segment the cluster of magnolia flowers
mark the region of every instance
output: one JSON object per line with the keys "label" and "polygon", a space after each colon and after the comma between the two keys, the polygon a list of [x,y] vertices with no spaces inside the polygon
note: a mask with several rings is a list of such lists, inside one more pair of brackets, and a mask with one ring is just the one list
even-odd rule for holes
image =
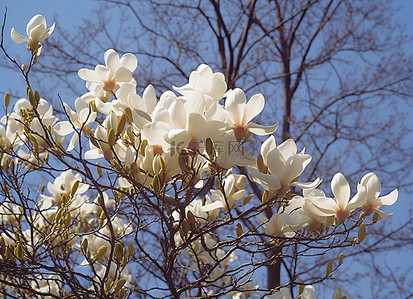
{"label": "cluster of magnolia flowers", "polygon": [[[280,208],[268,219],[262,214],[258,215],[263,229],[269,236],[293,238],[306,225],[312,231],[321,231],[334,216],[337,225],[342,223],[358,209],[363,210],[366,215],[375,214],[377,219],[388,217],[379,208],[384,205],[392,205],[397,199],[397,189],[384,196],[380,196],[381,186],[379,179],[374,173],[365,174],[357,186],[357,191],[353,197],[349,185],[342,173],[335,174],[331,182],[332,197],[328,197],[322,190],[317,189],[322,181],[318,178],[312,182],[300,182],[299,178],[311,160],[311,156],[298,150],[294,140],[288,139],[277,146],[273,134],[278,125],[262,126],[252,121],[264,109],[265,101],[263,94],[253,95],[248,101],[243,91],[238,88],[228,90],[223,73],[214,73],[209,66],[202,64],[190,74],[188,84],[162,93],[158,98],[152,85],[147,86],[142,95],[138,95],[132,74],[138,65],[136,57],[128,53],[121,57],[112,48],[104,54],[105,65],[97,65],[94,70],[82,69],[78,71],[79,78],[85,80],[88,92],[75,100],[75,110],[63,103],[68,120],[60,120],[53,115],[53,107],[37,93],[28,89],[28,98],[22,98],[15,103],[13,111],[6,114],[1,120],[4,126],[0,126],[1,166],[9,165],[13,153],[28,165],[45,163],[50,151],[58,148],[60,152],[81,155],[85,160],[104,159],[115,168],[120,165],[124,171],[119,171],[118,183],[122,190],[131,190],[138,184],[156,192],[165,189],[169,183],[185,179],[181,174],[190,168],[196,169],[196,188],[202,188],[207,178],[215,173],[223,173],[222,189],[212,189],[202,198],[196,198],[184,210],[192,215],[200,226],[215,221],[219,216],[236,207],[238,202],[246,197],[245,187],[248,177],[233,173],[234,166],[247,167],[249,171],[249,178],[263,188],[267,199],[281,197],[290,192],[291,187],[303,190],[302,195],[293,196],[285,206]],[[56,215],[63,207],[70,217],[92,221],[98,221],[100,213],[99,199],[105,201],[105,207],[112,207],[116,204],[104,193],[92,201],[84,194],[89,188],[79,175],[69,170],[64,172],[46,187],[49,195],[42,195],[40,210],[46,215]],[[43,16],[37,15],[31,19],[27,27],[28,37],[20,36],[13,28],[11,35],[15,43],[27,42],[27,48],[39,55],[42,41],[52,33],[54,25],[48,30]],[[215,252],[202,252],[204,247],[196,240],[188,246],[186,253],[193,263],[211,263],[215,260],[222,260],[222,267],[216,267],[211,278],[219,277],[236,257],[218,248]],[[98,232],[81,238],[73,236],[70,242],[79,250],[84,250],[83,244],[87,243],[89,257],[98,256],[97,260],[104,260],[108,253],[98,251],[110,246],[108,239],[110,233],[107,226],[101,224]],[[2,202],[0,208],[1,222],[13,225],[21,211],[10,202]],[[245,143],[252,134],[261,136],[270,135],[262,145],[259,156],[255,158],[247,153]],[[129,235],[134,225],[115,217],[111,221],[118,238]],[[95,273],[104,273],[107,267],[116,269],[115,265],[96,264]],[[37,227],[48,227],[47,217],[36,217]],[[217,241],[214,236],[205,235],[207,247],[213,248]],[[131,275],[124,267],[120,275],[130,283]],[[178,232],[174,237],[177,246],[185,242]],[[178,224],[182,215],[176,211],[171,214]],[[6,243],[14,243],[10,237],[5,236]],[[308,287],[307,292],[312,294],[312,289]],[[30,238],[35,242],[39,237]]]}

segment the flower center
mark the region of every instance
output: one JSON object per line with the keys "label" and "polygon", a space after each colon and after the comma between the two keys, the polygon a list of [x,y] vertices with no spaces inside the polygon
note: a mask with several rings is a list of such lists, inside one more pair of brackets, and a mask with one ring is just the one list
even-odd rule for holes
{"label": "flower center", "polygon": [[116,83],[114,81],[108,80],[110,81],[103,81],[104,85],[104,88],[102,88],[106,91],[113,91],[111,90],[115,89]]}
{"label": "flower center", "polygon": [[237,127],[233,129],[234,134],[237,140],[239,140],[239,141],[245,138],[247,130],[243,127]]}

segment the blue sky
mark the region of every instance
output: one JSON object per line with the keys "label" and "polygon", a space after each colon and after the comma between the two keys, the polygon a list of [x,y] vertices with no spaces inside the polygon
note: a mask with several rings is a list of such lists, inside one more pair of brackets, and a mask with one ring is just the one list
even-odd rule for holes
{"label": "blue sky", "polygon": [[[57,14],[59,17],[59,22],[56,26],[55,34],[59,34],[60,29],[68,30],[72,27],[77,25],[81,19],[89,16],[93,17],[93,8],[99,5],[99,1],[86,0],[74,0],[70,1],[54,0],[55,1],[47,0],[34,1],[24,0],[12,0],[10,1],[2,1],[0,12],[2,16],[4,13],[4,5],[8,5],[8,10],[7,21],[5,29],[5,46],[12,54],[17,53],[18,56],[23,58],[27,53],[24,46],[20,45],[16,45],[11,41],[9,33],[13,26],[17,31],[25,36],[25,28],[28,20],[35,14],[41,14],[46,18],[49,27],[55,20]],[[413,0],[394,0],[395,7],[401,7],[397,17],[401,22],[406,24],[409,35],[413,38]],[[0,75],[1,81],[0,92],[3,93],[9,89],[14,90],[20,89],[22,94],[25,90],[20,88],[25,85],[21,77],[14,72],[7,72],[3,71]],[[412,207],[410,200],[411,195],[401,192],[398,201],[393,208],[384,211],[392,210],[400,220],[406,219],[408,215],[408,208]],[[397,257],[392,257],[393,261],[396,265],[403,265],[409,253],[401,254]],[[413,54],[413,40],[406,50]],[[24,63],[23,59],[20,63]],[[103,58],[103,52],[101,57]]]}

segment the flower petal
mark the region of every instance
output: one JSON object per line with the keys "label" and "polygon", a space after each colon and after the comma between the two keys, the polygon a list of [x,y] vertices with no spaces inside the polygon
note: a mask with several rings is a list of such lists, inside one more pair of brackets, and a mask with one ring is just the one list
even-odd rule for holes
{"label": "flower petal", "polygon": [[191,113],[188,115],[187,126],[187,130],[189,134],[192,138],[197,140],[202,138],[198,137],[203,135],[205,134],[206,122],[205,118],[201,115],[196,113]]}
{"label": "flower petal", "polygon": [[270,169],[271,174],[277,176],[281,181],[283,174],[286,169],[286,162],[283,157],[279,150],[277,148],[273,148],[267,155],[267,164],[269,171]]}
{"label": "flower petal", "polygon": [[109,49],[105,52],[104,56],[104,60],[106,65],[111,71],[111,72],[115,73],[121,66],[120,62],[119,57],[115,50],[111,49]]}
{"label": "flower petal", "polygon": [[379,198],[380,201],[382,205],[384,205],[388,206],[392,205],[397,201],[398,197],[398,190],[396,189],[387,195],[380,197]]}
{"label": "flower petal", "polygon": [[297,148],[295,143],[293,139],[288,139],[278,146],[279,151],[280,151],[286,161],[289,157],[294,156],[297,152]]}
{"label": "flower petal", "polygon": [[136,69],[138,65],[138,61],[135,55],[134,55],[130,53],[127,53],[123,55],[120,60],[120,66],[124,67],[131,71],[132,72]]}
{"label": "flower petal", "polygon": [[277,190],[281,188],[281,184],[277,176],[269,174],[265,174],[260,172],[256,168],[250,167],[250,178],[254,181],[261,185],[264,189],[269,190]]}
{"label": "flower petal", "polygon": [[76,132],[72,137],[70,141],[69,145],[67,149],[67,151],[71,151],[77,144],[79,139],[79,136]]}
{"label": "flower petal", "polygon": [[95,70],[85,69],[81,69],[77,72],[80,78],[86,81],[93,82],[101,82],[108,79],[109,73],[110,75],[110,70],[107,68],[101,65],[96,65]]}
{"label": "flower petal", "polygon": [[302,189],[312,189],[316,188],[321,184],[322,180],[319,178],[318,178],[312,182],[294,182],[289,185],[294,186],[299,188]]}
{"label": "flower petal", "polygon": [[276,146],[276,145],[274,136],[271,136],[267,138],[261,146],[261,154],[265,162],[266,164],[267,162],[267,158],[268,152],[277,147]]}
{"label": "flower petal", "polygon": [[124,67],[121,67],[116,71],[114,79],[117,82],[130,82],[132,79],[132,75],[131,71]]}
{"label": "flower petal", "polygon": [[257,123],[250,122],[247,126],[248,130],[256,135],[260,136],[264,136],[270,134],[272,134],[278,127],[278,123],[275,124],[271,126],[264,126],[256,124]]}
{"label": "flower petal", "polygon": [[11,33],[11,37],[14,42],[18,44],[24,42],[28,42],[29,40],[29,38],[27,37],[25,37],[20,34],[16,32],[14,28],[12,28]]}
{"label": "flower petal", "polygon": [[26,27],[26,33],[30,36],[33,29],[39,25],[43,25],[44,28],[48,27],[45,19],[42,15],[38,14],[37,14],[30,19]]}
{"label": "flower petal", "polygon": [[241,89],[237,88],[229,92],[225,101],[225,107],[228,113],[233,124],[243,126],[242,121],[243,114],[245,106],[246,100],[245,94],[244,93]]}
{"label": "flower petal", "polygon": [[347,181],[342,173],[336,173],[333,178],[331,182],[331,188],[336,200],[339,207],[344,210],[347,204],[350,197],[350,187]]}
{"label": "flower petal", "polygon": [[42,35],[46,32],[46,28],[44,24],[39,24],[30,31],[29,38],[34,42],[39,42],[43,41],[41,39]]}
{"label": "flower petal", "polygon": [[56,124],[54,128],[53,128],[56,133],[62,136],[65,136],[69,134],[74,131],[72,124],[68,121],[61,121]]}
{"label": "flower petal", "polygon": [[265,104],[265,100],[263,95],[261,93],[253,96],[251,98],[246,105],[243,112],[242,123],[243,124],[247,124],[260,113],[263,109]]}

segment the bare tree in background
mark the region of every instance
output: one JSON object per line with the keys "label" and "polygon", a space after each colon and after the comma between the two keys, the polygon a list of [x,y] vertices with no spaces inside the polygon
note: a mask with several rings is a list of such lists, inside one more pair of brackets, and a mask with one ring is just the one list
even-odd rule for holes
{"label": "bare tree in background", "polygon": [[[172,83],[186,82],[185,76],[200,63],[207,63],[217,71],[224,72],[229,88],[241,86],[250,93],[257,91],[264,92],[269,108],[261,122],[280,121],[277,143],[292,137],[299,143],[306,144],[313,157],[309,177],[324,176],[333,169],[343,169],[353,185],[368,170],[375,169],[383,181],[408,191],[409,178],[413,156],[413,147],[405,141],[412,133],[405,120],[405,110],[413,94],[413,61],[402,51],[407,38],[395,19],[391,1],[299,0],[253,1],[228,0],[192,1],[107,1],[101,1],[94,18],[87,20],[75,30],[52,38],[44,45],[48,53],[37,70],[47,77],[58,78],[58,88],[68,87],[66,91],[58,90],[68,98],[82,93],[75,74],[80,67],[101,63],[102,54],[108,47],[136,54],[140,62],[139,73],[135,80],[142,89],[150,82],[160,89],[170,88]],[[383,236],[382,242],[366,245],[361,251],[375,252],[412,245],[412,219],[402,224],[404,229],[384,227],[377,229],[376,233]],[[318,266],[313,263],[295,271],[295,264],[280,261],[268,267],[268,288],[282,284],[281,270],[292,277]],[[393,288],[408,296],[408,282],[399,280],[396,276]],[[389,279],[386,270],[377,268],[371,274],[374,279]],[[353,278],[337,277],[351,282]],[[397,275],[394,268],[388,272]]]}

